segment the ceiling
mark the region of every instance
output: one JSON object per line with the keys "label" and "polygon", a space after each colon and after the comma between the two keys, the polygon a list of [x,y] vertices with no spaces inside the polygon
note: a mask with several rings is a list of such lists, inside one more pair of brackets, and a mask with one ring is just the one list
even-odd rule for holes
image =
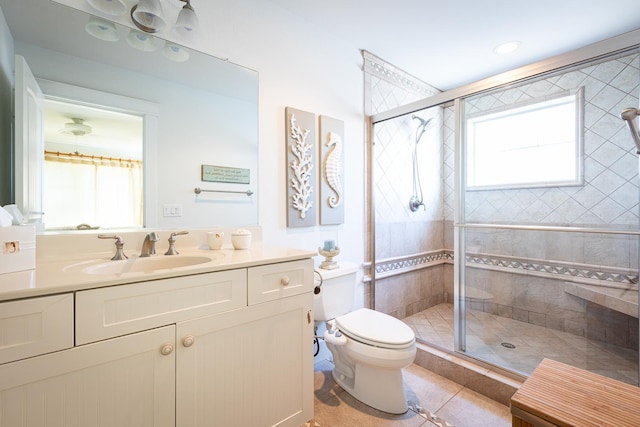
{"label": "ceiling", "polygon": [[[441,90],[447,90],[563,53],[599,41],[640,28],[640,2],[636,0],[539,0],[533,1],[511,0],[370,0],[366,2],[351,0],[324,0],[320,2],[305,0],[270,0],[274,3],[359,48],[364,49]],[[511,41],[520,41],[520,48],[511,54],[497,55],[493,50],[498,44]]]}

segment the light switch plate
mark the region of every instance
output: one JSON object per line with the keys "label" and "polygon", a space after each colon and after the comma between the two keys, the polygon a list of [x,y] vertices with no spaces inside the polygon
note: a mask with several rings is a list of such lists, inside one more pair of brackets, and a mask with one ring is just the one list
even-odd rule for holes
{"label": "light switch plate", "polygon": [[178,204],[164,204],[163,207],[163,216],[166,217],[181,217],[182,215],[182,205]]}

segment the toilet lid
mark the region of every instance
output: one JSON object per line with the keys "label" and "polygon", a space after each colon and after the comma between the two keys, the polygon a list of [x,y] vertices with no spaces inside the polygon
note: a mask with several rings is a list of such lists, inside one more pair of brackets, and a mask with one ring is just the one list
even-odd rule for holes
{"label": "toilet lid", "polygon": [[335,319],[338,329],[346,335],[358,341],[374,346],[386,348],[405,348],[413,344],[415,340],[415,335],[412,329],[403,322],[393,317],[383,313],[368,309],[363,308],[338,317]]}

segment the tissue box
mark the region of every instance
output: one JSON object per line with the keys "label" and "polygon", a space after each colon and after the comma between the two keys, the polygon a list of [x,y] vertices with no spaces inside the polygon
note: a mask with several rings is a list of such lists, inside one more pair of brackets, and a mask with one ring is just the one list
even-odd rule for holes
{"label": "tissue box", "polygon": [[0,274],[4,274],[9,273],[26,270],[35,269],[36,242],[34,225],[16,225],[7,227],[0,227]]}

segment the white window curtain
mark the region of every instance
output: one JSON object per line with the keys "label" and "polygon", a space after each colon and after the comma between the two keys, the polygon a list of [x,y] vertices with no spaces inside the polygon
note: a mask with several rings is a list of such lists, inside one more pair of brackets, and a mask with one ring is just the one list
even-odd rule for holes
{"label": "white window curtain", "polygon": [[142,226],[142,171],[141,162],[116,159],[104,159],[92,156],[72,155],[46,154],[44,165],[43,201],[45,214],[44,219],[46,228],[75,228],[81,224],[109,228],[137,227]]}

